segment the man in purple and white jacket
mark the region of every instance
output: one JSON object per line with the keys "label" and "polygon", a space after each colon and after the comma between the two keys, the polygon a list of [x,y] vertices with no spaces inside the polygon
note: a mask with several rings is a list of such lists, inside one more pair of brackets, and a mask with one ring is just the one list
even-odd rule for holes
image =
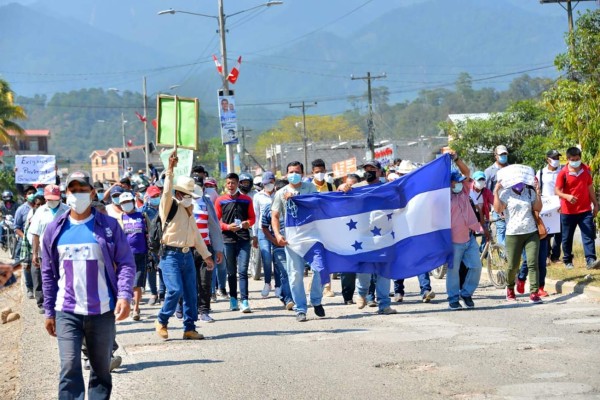
{"label": "man in purple and white jacket", "polygon": [[58,399],[69,398],[84,399],[85,391],[81,362],[82,341],[86,341],[91,368],[88,389],[88,397],[96,399],[109,399],[112,388],[110,369],[111,356],[116,329],[114,320],[123,320],[129,316],[133,284],[136,269],[133,255],[127,243],[127,238],[116,220],[93,210],[90,202],[95,195],[89,173],[77,170],[69,176],[67,182],[67,201],[70,211],[48,224],[43,238],[42,275],[45,313],[46,317],[45,327],[49,334],[58,338],[58,346],[61,366]]}

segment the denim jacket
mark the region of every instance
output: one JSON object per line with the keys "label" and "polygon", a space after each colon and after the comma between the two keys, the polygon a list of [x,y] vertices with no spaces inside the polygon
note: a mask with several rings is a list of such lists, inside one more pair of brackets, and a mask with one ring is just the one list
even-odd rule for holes
{"label": "denim jacket", "polygon": [[[92,210],[94,217],[94,236],[101,248],[109,282],[109,288],[118,299],[125,299],[131,302],[136,267],[133,255],[129,246],[125,235],[116,219]],[[44,306],[46,317],[54,317],[56,299],[58,288],[60,259],[57,244],[58,238],[70,213],[67,212],[49,224],[46,229],[43,239],[41,272],[43,284]]]}

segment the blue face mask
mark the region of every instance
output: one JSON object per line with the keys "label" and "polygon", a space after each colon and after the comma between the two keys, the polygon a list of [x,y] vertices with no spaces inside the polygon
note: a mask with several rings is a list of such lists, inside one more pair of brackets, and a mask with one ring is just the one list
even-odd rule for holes
{"label": "blue face mask", "polygon": [[453,193],[457,194],[461,192],[462,192],[463,188],[463,183],[461,182],[457,182],[452,189]]}
{"label": "blue face mask", "polygon": [[576,160],[578,161],[569,161],[569,165],[573,168],[579,168],[581,165],[581,160]]}
{"label": "blue face mask", "polygon": [[294,185],[300,183],[301,181],[301,174],[295,173],[288,173],[287,177],[290,184]]}
{"label": "blue face mask", "polygon": [[157,207],[160,203],[160,197],[155,197],[157,198],[150,198],[148,201],[149,205],[155,207]]}
{"label": "blue face mask", "polygon": [[506,164],[508,160],[508,156],[506,155],[499,155],[498,160],[499,163],[502,164]]}
{"label": "blue face mask", "polygon": [[119,205],[120,203],[119,196],[115,196],[117,197],[112,197],[112,201],[115,205]]}

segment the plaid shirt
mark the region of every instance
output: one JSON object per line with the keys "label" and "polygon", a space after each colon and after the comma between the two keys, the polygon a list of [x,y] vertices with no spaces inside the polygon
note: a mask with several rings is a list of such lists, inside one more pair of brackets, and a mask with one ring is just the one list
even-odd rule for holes
{"label": "plaid shirt", "polygon": [[27,240],[27,235],[30,224],[30,220],[27,220],[24,226],[24,234],[22,239],[21,240],[21,248],[20,259],[23,260],[23,263],[31,263],[32,247],[32,246],[28,239]]}

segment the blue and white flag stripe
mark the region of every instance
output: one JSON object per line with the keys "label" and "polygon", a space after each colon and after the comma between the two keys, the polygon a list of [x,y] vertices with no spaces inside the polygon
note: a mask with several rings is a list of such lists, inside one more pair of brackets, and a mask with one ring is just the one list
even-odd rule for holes
{"label": "blue and white flag stripe", "polygon": [[288,204],[286,224],[286,236],[290,249],[302,256],[324,275],[333,272],[354,272],[377,273],[390,278],[398,279],[418,275],[451,261],[452,255],[452,244],[450,232],[450,156],[445,156],[396,181],[385,184],[353,189],[349,194],[337,193],[308,195],[295,197]]}

